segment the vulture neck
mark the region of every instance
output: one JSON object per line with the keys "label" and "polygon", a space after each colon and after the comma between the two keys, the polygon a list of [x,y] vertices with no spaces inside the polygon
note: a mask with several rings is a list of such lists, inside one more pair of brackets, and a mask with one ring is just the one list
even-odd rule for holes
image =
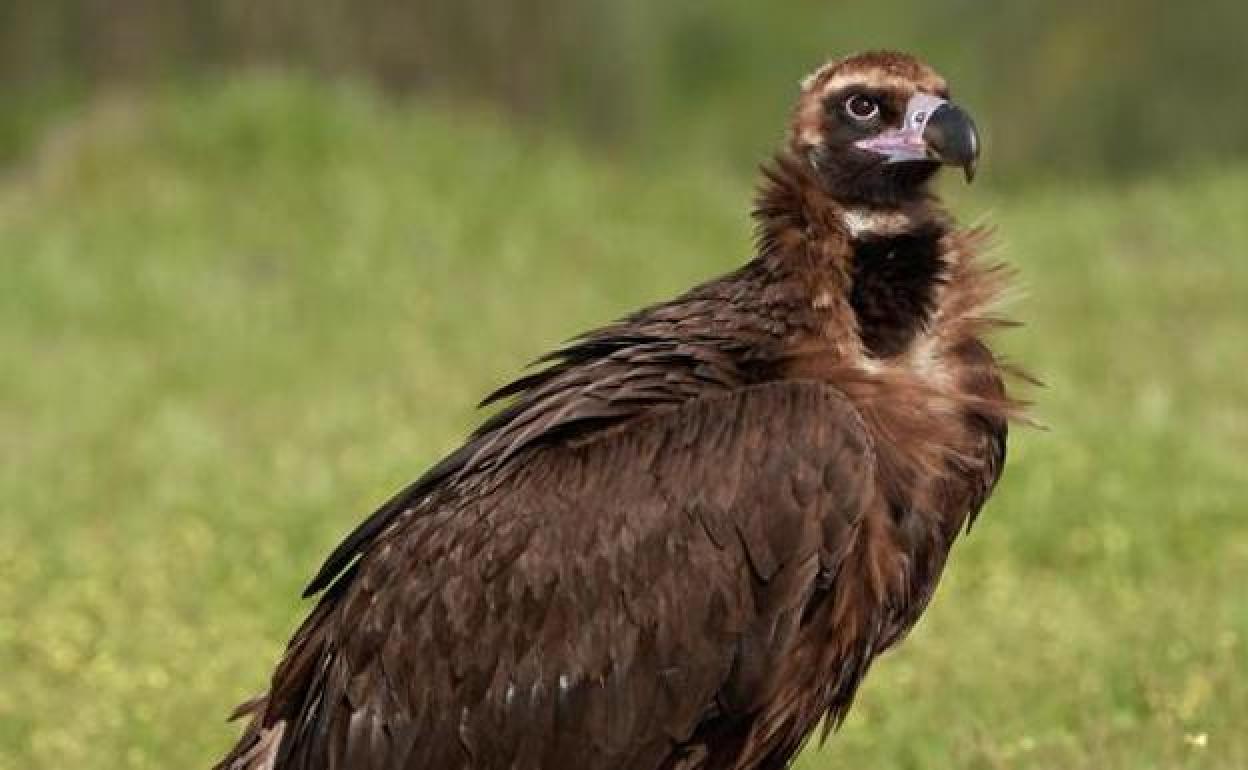
{"label": "vulture neck", "polygon": [[848,205],[837,200],[825,190],[811,169],[791,154],[782,154],[765,170],[754,213],[757,224],[759,256],[774,274],[795,276],[808,284],[813,307],[827,317],[823,326],[829,342],[844,360],[865,356],[878,359],[902,354],[933,317],[939,287],[945,282],[948,266],[943,242],[953,225],[948,215],[930,193],[918,192],[913,199],[890,205]]}

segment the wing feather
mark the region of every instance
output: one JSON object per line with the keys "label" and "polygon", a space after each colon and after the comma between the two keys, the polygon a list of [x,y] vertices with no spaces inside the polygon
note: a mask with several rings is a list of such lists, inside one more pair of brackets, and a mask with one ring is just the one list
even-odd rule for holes
{"label": "wing feather", "polygon": [[363,553],[350,583],[325,597],[279,667],[265,716],[267,723],[290,723],[282,749],[290,768],[307,768],[326,755],[349,767],[645,768],[697,747],[684,745],[707,720],[744,719],[771,695],[777,669],[797,634],[805,608],[862,517],[871,484],[873,458],[861,421],[845,397],[823,385],[789,381],[704,396],[589,440],[534,448],[474,497],[445,500],[436,511],[405,519]]}

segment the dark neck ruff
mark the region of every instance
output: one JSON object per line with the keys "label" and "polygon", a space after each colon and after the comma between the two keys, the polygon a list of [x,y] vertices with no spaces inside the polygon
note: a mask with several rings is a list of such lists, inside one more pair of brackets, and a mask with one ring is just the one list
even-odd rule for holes
{"label": "dark neck ruff", "polygon": [[758,254],[766,260],[795,261],[809,254],[828,239],[843,236],[842,207],[827,194],[810,165],[790,154],[782,153],[762,169],[763,178],[757,192],[753,214],[756,224]]}
{"label": "dark neck ruff", "polygon": [[915,337],[927,326],[935,306],[937,289],[946,281],[946,265],[941,253],[941,242],[946,230],[938,224],[928,224],[909,232],[883,236],[864,235],[852,241],[853,259],[849,299],[858,321],[861,339],[867,350],[876,358],[887,358],[903,352]]}
{"label": "dark neck ruff", "polygon": [[931,320],[938,288],[946,279],[946,265],[941,253],[942,241],[950,226],[947,215],[933,199],[922,197],[902,208],[879,206],[872,209],[884,214],[904,212],[910,224],[904,231],[885,235],[861,234],[852,238],[845,226],[845,203],[832,197],[815,171],[792,154],[782,154],[765,169],[754,212],[757,224],[759,254],[776,268],[814,270],[834,279],[852,311],[863,346],[872,357],[885,358],[900,354]]}

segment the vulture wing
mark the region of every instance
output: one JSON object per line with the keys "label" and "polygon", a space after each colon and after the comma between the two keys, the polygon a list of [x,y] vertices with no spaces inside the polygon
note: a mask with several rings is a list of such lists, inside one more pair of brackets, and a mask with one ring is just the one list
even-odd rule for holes
{"label": "vulture wing", "polygon": [[841,559],[872,492],[872,455],[859,415],[839,392],[814,382],[774,382],[705,396],[581,440],[539,447],[476,489],[395,524],[369,546],[348,580],[332,588],[295,638],[277,674],[261,719],[282,732],[279,768],[656,768],[695,748],[696,736],[744,720],[775,693],[777,669],[802,625],[803,610]]}

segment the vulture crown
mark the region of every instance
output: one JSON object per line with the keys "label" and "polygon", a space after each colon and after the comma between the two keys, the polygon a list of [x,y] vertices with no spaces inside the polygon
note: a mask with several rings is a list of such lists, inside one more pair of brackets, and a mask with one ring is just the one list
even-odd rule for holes
{"label": "vulture crown", "polygon": [[942,165],[973,175],[981,144],[973,122],[932,69],[904,53],[871,52],[828,63],[804,80],[784,146],[763,170],[754,212],[758,238],[754,257],[734,271],[584,335],[540,359],[541,366],[484,399],[503,406],[453,452],[375,512],[341,543],[307,587],[318,603],[294,635],[264,694],[238,708],[250,723],[218,768],[225,770],[356,768],[718,770],[786,767],[821,721],[828,731],[840,723],[873,659],[903,638],[931,598],[953,541],[979,512],[1003,470],[1008,422],[1020,409],[1003,386],[1008,371],[984,342],[1007,273],[977,259],[985,234],[957,228],[930,188]]}

